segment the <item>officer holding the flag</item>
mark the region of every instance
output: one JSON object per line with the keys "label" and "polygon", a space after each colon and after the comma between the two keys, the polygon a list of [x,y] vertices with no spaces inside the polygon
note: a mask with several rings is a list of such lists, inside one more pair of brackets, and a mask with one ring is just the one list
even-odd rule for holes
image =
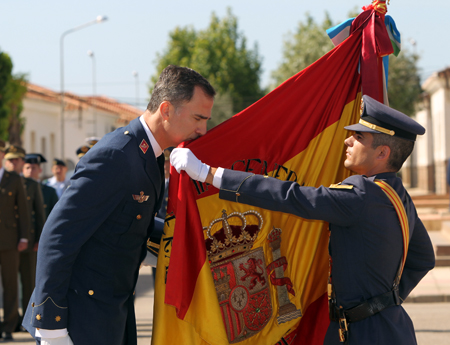
{"label": "officer holding the flag", "polygon": [[386,344],[407,345],[416,344],[414,327],[408,315],[401,305],[417,284],[435,265],[434,252],[427,232],[418,216],[414,205],[397,173],[413,149],[416,136],[424,134],[425,129],[409,117],[367,96],[363,96],[364,106],[359,123],[344,128],[354,133],[345,140],[346,150],[345,167],[357,174],[329,187],[302,187],[295,182],[279,180],[271,177],[220,168],[211,168],[197,159],[188,148],[176,148],[171,155],[171,163],[178,172],[185,170],[192,179],[209,183],[220,189],[219,198],[295,215],[307,219],[315,219],[329,222],[330,234],[330,246],[329,306],[331,322],[323,344]]}

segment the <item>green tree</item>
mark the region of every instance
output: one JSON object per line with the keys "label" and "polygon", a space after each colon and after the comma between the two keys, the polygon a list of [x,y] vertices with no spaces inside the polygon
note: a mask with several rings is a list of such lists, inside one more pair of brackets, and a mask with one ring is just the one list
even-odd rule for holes
{"label": "green tree", "polygon": [[150,94],[162,70],[170,64],[189,67],[197,71],[210,81],[218,93],[213,110],[213,116],[208,127],[213,127],[255,102],[266,93],[260,88],[261,66],[261,60],[256,44],[253,49],[247,49],[247,41],[243,34],[239,32],[237,19],[228,8],[227,14],[223,19],[217,18],[216,13],[212,13],[210,25],[205,29],[196,31],[193,27],[175,28],[169,35],[169,40],[166,50],[161,54],[157,54],[157,69],[151,79]]}
{"label": "green tree", "polygon": [[420,57],[415,53],[413,53],[405,49],[403,49],[397,57],[390,55],[389,60],[388,87],[389,106],[410,116],[415,113],[415,104],[422,92],[420,81],[419,70],[417,63]]}
{"label": "green tree", "polygon": [[13,65],[10,57],[5,52],[0,52],[0,138],[8,141],[12,144],[21,146],[22,143],[20,135],[24,127],[24,122],[20,115],[23,109],[23,105],[22,101],[27,89],[26,85],[27,81],[25,74],[11,75]]}
{"label": "green tree", "polygon": [[0,51],[0,138],[4,140],[8,140],[8,120],[9,112],[6,104],[7,102],[7,91],[10,84],[12,68],[13,67],[12,62],[8,54]]}
{"label": "green tree", "polygon": [[[292,76],[316,61],[334,47],[325,30],[337,24],[333,23],[329,15],[325,11],[325,18],[322,24],[318,25],[309,14],[306,14],[306,20],[299,23],[298,28],[295,34],[289,34],[287,39],[284,41],[283,54],[283,60],[278,69],[272,72],[272,78],[274,82],[273,88],[277,86]],[[390,55],[389,62],[388,90],[390,106],[408,115],[414,114],[414,106],[417,99],[421,92],[419,72],[417,64],[419,57],[418,55],[407,50],[403,49],[397,57]],[[358,9],[356,8],[349,12],[348,18],[352,18],[358,15]]]}
{"label": "green tree", "polygon": [[281,63],[277,70],[273,71],[271,76],[274,82],[271,88],[274,88],[286,80],[313,63],[328,52],[335,47],[327,35],[326,30],[334,25],[328,13],[329,12],[325,12],[325,18],[322,24],[318,24],[310,14],[306,13],[306,17],[304,22],[300,22],[295,33],[288,33],[283,44],[283,58]]}

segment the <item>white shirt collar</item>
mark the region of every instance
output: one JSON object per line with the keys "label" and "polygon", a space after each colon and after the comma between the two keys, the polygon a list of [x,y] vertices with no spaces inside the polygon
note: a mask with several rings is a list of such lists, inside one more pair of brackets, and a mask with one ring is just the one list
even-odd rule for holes
{"label": "white shirt collar", "polygon": [[139,119],[150,141],[150,144],[152,148],[155,155],[155,157],[159,157],[163,152],[163,151],[158,143],[154,137],[148,126],[145,121],[143,115],[141,115]]}
{"label": "white shirt collar", "polygon": [[1,182],[4,173],[4,169],[2,166],[0,169],[0,180]]}

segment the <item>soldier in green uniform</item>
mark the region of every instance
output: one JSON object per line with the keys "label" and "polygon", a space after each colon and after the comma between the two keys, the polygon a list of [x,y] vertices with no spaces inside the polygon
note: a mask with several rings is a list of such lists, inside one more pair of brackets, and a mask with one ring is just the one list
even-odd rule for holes
{"label": "soldier in green uniform", "polygon": [[5,142],[0,139],[0,255],[1,277],[3,288],[3,321],[2,325],[3,337],[6,340],[12,340],[12,333],[15,329],[19,320],[18,305],[18,284],[19,252],[27,249],[29,236],[30,222],[25,191],[21,177],[14,172],[7,172],[2,165],[3,160],[5,156]]}
{"label": "soldier in green uniform", "polygon": [[[27,201],[31,224],[29,231],[30,235],[27,249],[20,253],[20,260],[19,269],[22,292],[22,308],[24,312],[35,286],[36,267],[38,244],[40,236],[45,220],[44,204],[40,184],[36,181],[28,176],[24,176],[23,179],[25,187]],[[11,145],[6,151],[5,160],[5,168],[9,171],[15,171],[18,175],[22,173],[25,162],[25,150],[18,146]]]}

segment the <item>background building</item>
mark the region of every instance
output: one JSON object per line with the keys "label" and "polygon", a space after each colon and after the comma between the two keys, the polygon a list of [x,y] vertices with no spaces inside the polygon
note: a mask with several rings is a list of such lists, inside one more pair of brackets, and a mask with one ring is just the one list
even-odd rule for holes
{"label": "background building", "polygon": [[[144,111],[128,104],[120,103],[113,99],[101,96],[89,97],[79,96],[65,92],[64,97],[65,104],[64,157],[70,171],[74,168],[78,160],[76,153],[77,148],[86,143],[86,137],[101,137],[119,127],[125,126],[133,119],[141,115]],[[23,146],[27,152],[42,153],[48,161],[63,157],[61,150],[60,94],[44,87],[29,83],[26,95],[23,101],[24,108],[21,116],[24,120],[24,129],[22,134]],[[51,164],[43,164],[43,176],[50,175]]]}
{"label": "background building", "polygon": [[403,180],[412,187],[415,187],[428,193],[443,194],[448,193],[449,189],[446,180],[447,165],[450,155],[450,67],[435,73],[426,80],[422,85],[424,91],[421,102],[418,105],[415,119],[426,128],[426,134],[423,136],[419,136],[413,154],[408,160],[403,170]]}

